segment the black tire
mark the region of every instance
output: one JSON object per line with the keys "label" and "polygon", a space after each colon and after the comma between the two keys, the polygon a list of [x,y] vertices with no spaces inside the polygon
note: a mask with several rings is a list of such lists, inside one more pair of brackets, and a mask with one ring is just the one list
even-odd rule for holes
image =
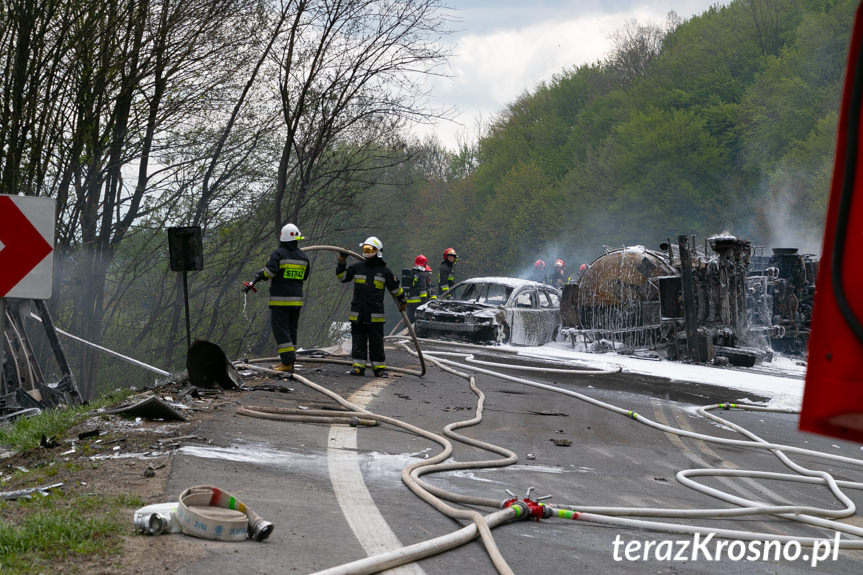
{"label": "black tire", "polygon": [[754,367],[758,358],[758,354],[750,350],[720,346],[714,346],[715,355],[719,357],[725,357],[731,365],[742,367]]}

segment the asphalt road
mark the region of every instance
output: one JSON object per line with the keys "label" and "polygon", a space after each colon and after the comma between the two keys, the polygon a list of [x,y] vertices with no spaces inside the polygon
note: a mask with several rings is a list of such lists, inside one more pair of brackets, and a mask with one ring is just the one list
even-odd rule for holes
{"label": "asphalt road", "polygon": [[[214,485],[229,491],[276,526],[267,542],[229,543],[195,540],[201,556],[175,568],[177,573],[313,573],[401,545],[417,543],[458,530],[468,523],[447,518],[405,488],[399,474],[408,463],[433,456],[441,449],[435,442],[389,425],[367,427],[274,421],[245,416],[227,408],[204,420],[196,433],[210,440],[207,446],[183,448],[174,459],[168,482],[169,493],[194,485]],[[515,451],[519,462],[506,468],[465,470],[424,476],[430,484],[462,494],[505,500],[509,489],[522,499],[532,486],[531,497],[552,495],[546,502],[578,506],[649,507],[683,509],[710,509],[734,507],[679,483],[675,474],[684,469],[717,468],[791,472],[775,455],[763,449],[725,446],[664,432],[578,398],[480,373],[475,383],[486,396],[482,423],[459,432]],[[737,546],[717,550],[717,540],[622,526],[553,518],[504,524],[493,531],[496,543],[514,573],[550,572],[555,573],[812,573],[856,574],[863,570],[863,551],[842,550],[813,567],[809,549],[782,548],[787,558],[753,558],[759,548]],[[475,417],[478,398],[463,379],[432,366],[424,378],[408,375],[383,379],[348,377],[345,365],[303,363],[297,373],[371,411],[439,433],[446,424]],[[676,428],[734,439],[744,437],[695,413],[701,405],[764,399],[711,386],[625,373],[600,375],[515,372],[495,367],[505,373],[582,394]],[[788,481],[731,477],[704,477],[699,482],[750,500],[773,504],[842,508],[825,487]],[[772,442],[857,458],[863,457],[860,445],[797,432],[797,415],[723,410],[720,415]],[[481,541],[477,540],[392,572],[418,574],[497,573]],[[679,524],[797,536],[833,537],[829,531],[772,515],[734,518],[655,519]],[[242,405],[338,409],[336,402],[296,381],[288,381],[291,392],[251,391],[243,396]],[[863,481],[863,467],[792,454],[793,461],[849,481]],[[492,458],[488,452],[456,443],[451,460],[466,461]],[[473,351],[479,359],[524,364],[524,360],[506,354]],[[402,351],[390,350],[386,359],[391,365],[414,366],[416,361]],[[862,502],[859,490],[843,490],[856,504]],[[863,528],[859,515],[841,521]],[[475,507],[485,514],[495,509]],[[702,543],[694,557],[693,544]]]}

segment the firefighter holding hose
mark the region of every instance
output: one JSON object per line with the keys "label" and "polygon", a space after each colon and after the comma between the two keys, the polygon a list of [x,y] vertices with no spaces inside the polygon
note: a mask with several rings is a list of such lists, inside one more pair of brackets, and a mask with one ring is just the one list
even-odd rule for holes
{"label": "firefighter holding hose", "polygon": [[281,230],[278,248],[272,252],[266,265],[258,271],[253,282],[246,285],[246,291],[253,288],[254,283],[271,280],[269,303],[271,314],[271,328],[276,341],[281,363],[274,366],[273,370],[291,373],[294,368],[299,318],[303,303],[303,282],[308,279],[310,270],[308,257],[298,246],[298,241],[304,239],[296,225],[288,223]]}
{"label": "firefighter holding hose", "polygon": [[339,253],[335,276],[343,283],[354,281],[354,289],[349,318],[351,326],[353,363],[351,375],[360,376],[364,375],[366,366],[370,358],[375,377],[385,377],[384,325],[385,321],[384,306],[385,288],[398,299],[399,310],[404,312],[406,308],[406,296],[398,280],[383,260],[382,243],[376,236],[368,237],[361,245],[363,260],[347,266],[345,253]]}

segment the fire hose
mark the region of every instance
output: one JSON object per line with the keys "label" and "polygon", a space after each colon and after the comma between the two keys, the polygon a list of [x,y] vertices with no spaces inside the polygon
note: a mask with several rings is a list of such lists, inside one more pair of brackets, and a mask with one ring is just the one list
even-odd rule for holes
{"label": "fire hose", "polygon": [[[470,520],[474,525],[443,537],[381,556],[369,557],[361,570],[353,563],[327,570],[328,574],[341,573],[345,574],[370,573],[410,562],[429,555],[442,552],[469,541],[479,534],[493,563],[501,574],[513,573],[500,552],[491,533],[491,528],[517,517],[517,513],[496,513],[486,516],[474,510],[458,509],[447,504],[431,492],[435,489],[419,479],[419,469],[428,466],[433,467],[450,457],[453,450],[452,443],[445,437],[397,419],[376,414],[354,404],[328,389],[315,383],[300,375],[294,374],[293,379],[331,398],[348,410],[351,415],[392,425],[401,428],[437,443],[444,448],[436,456],[415,463],[403,469],[401,475],[403,483],[416,495],[440,512],[452,518]],[[476,386],[472,376],[466,376],[470,379],[471,389],[478,397],[476,416],[470,420],[451,423],[444,430],[444,435],[504,455],[507,459],[444,464],[445,468],[477,468],[507,465],[517,460],[516,455],[510,451],[484,442],[455,434],[453,429],[478,424],[482,419],[484,395]],[[238,414],[269,419],[281,419],[279,409],[254,407],[239,407]],[[260,371],[280,373],[266,368],[254,367]],[[493,500],[493,507],[501,507],[499,500]],[[288,416],[294,417],[293,412],[287,412]],[[328,414],[323,422],[333,416]]]}
{"label": "fire hose", "polygon": [[263,519],[231,494],[219,488],[210,486],[195,486],[186,489],[181,493],[177,502],[152,505],[140,509],[134,514],[133,522],[139,532],[154,535],[180,532],[200,538],[224,541],[240,541],[251,538],[259,542],[267,539],[273,530],[273,524]]}
{"label": "fire hose", "polygon": [[[407,466],[402,472],[402,480],[416,494],[439,509],[451,506],[431,503],[436,498],[487,507],[519,506],[520,510],[503,522],[525,517],[575,519],[596,523],[679,533],[712,533],[725,538],[788,541],[796,542],[803,546],[816,546],[821,539],[667,523],[620,516],[706,518],[767,515],[790,519],[859,536],[863,535],[863,529],[843,524],[833,520],[855,513],[853,503],[839,491],[840,487],[862,489],[863,484],[849,481],[837,481],[826,473],[795,468],[809,477],[744,470],[686,470],[678,473],[678,480],[683,484],[743,507],[728,509],[698,509],[595,507],[540,503],[526,499],[502,501],[494,499],[452,494],[425,484],[419,478],[421,474],[458,468],[505,465],[506,461],[438,464],[451,456],[451,447],[434,438],[446,448],[430,460]],[[843,509],[831,510],[801,505],[771,505],[743,499],[696,483],[688,478],[699,475],[724,475],[743,477],[779,479],[826,485],[843,504]],[[463,537],[465,542],[475,537],[474,527],[490,529],[498,524],[496,514],[482,516],[482,522],[438,538],[322,571],[327,574],[370,573],[389,568],[455,547]],[[513,377],[504,376],[514,381],[575,397],[662,431],[688,437],[739,447],[759,447],[773,451],[785,461],[781,449],[808,455],[813,455],[844,463],[863,464],[860,460],[765,442],[735,425],[716,418],[723,424],[749,436],[752,440],[736,440],[689,432],[649,421],[635,413],[566,389]],[[443,369],[469,377],[474,389],[474,379],[444,364],[503,376],[489,370],[463,365],[441,358],[430,356],[432,362]],[[477,419],[448,425],[443,434],[452,437],[454,427],[471,425],[481,418],[482,396],[478,393]],[[354,409],[350,403],[329,391],[302,378],[298,380],[328,395],[349,409]],[[740,408],[768,411],[784,411],[733,404],[719,404],[703,410]],[[842,548],[863,549],[863,541],[836,538]],[[509,572],[507,566],[492,559],[501,573]],[[359,409],[365,418],[378,419],[367,411]],[[423,437],[439,437],[424,431]],[[830,518],[811,517],[813,513]],[[392,423],[404,426],[403,422]]]}
{"label": "fire hose", "polygon": [[[771,540],[797,543],[812,548],[825,539],[680,524],[633,518],[646,517],[712,518],[768,515],[829,529],[836,531],[836,549],[863,549],[863,539],[840,539],[839,532],[863,538],[863,529],[835,521],[857,512],[853,502],[841,492],[841,488],[863,489],[863,483],[837,480],[827,472],[805,469],[784,456],[785,451],[863,467],[863,461],[792,446],[766,442],[739,426],[706,412],[715,409],[737,409],[788,413],[792,411],[737,404],[719,404],[699,409],[700,414],[746,436],[747,440],[730,439],[688,431],[657,423],[641,416],[637,413],[558,386],[544,384],[469,365],[459,364],[439,356],[455,354],[430,354],[429,359],[438,367],[470,378],[473,390],[473,378],[453,369],[457,367],[489,374],[516,382],[570,396],[610,411],[662,432],[734,447],[764,449],[772,452],[800,475],[733,469],[703,469],[678,471],[677,478],[681,484],[738,506],[734,508],[704,509],[601,507],[579,505],[543,504],[525,499],[521,503],[515,499],[503,502],[495,499],[452,494],[425,484],[418,478],[422,474],[456,468],[503,465],[505,461],[439,464],[450,456],[451,449],[447,447],[432,459],[406,467],[402,472],[402,479],[418,496],[430,503],[436,498],[481,506],[518,506],[529,509],[515,514],[529,513],[530,517],[575,519],[596,523],[677,533],[704,534],[712,533],[720,537],[743,540]],[[828,509],[802,505],[774,505],[750,500],[699,484],[691,478],[704,475],[792,481],[826,486],[842,505],[841,509]],[[453,533],[447,536],[330,569],[323,573],[370,573],[451,548]],[[483,402],[480,396],[475,420],[448,425],[443,434],[452,437],[455,426],[473,425],[480,417]],[[494,526],[491,513],[475,524],[477,528]],[[432,545],[435,550],[421,553],[413,547]],[[352,405],[336,395],[337,400],[348,408]],[[438,501],[436,508],[453,508]],[[505,572],[495,559],[495,565],[500,572]],[[328,390],[315,386],[322,391],[333,396]],[[448,539],[448,544],[437,539]]]}
{"label": "fire hose", "polygon": [[[839,488],[863,489],[863,482],[839,481],[826,472],[809,470],[796,464],[784,455],[785,451],[863,467],[863,460],[825,453],[814,450],[767,442],[742,427],[706,412],[717,409],[741,409],[755,411],[793,413],[789,411],[742,404],[718,404],[701,408],[698,413],[746,436],[752,440],[727,439],[679,429],[652,421],[638,414],[567,389],[531,381],[471,366],[463,365],[429,355],[433,363],[465,368],[574,397],[616,413],[663,432],[729,446],[762,448],[771,451],[800,475],[785,474],[735,469],[699,469],[678,471],[677,478],[681,484],[725,501],[742,506],[737,508],[699,509],[596,507],[577,505],[545,504],[544,517],[555,517],[674,533],[701,534],[712,533],[716,536],[745,540],[758,540],[793,541],[808,547],[816,546],[823,539],[694,526],[626,518],[621,516],[708,518],[765,514],[863,537],[863,528],[848,525],[834,520],[852,515],[856,512],[856,506]],[[693,481],[688,477],[700,475],[762,478],[825,485],[844,508],[831,510],[800,505],[769,505],[735,496]],[[845,549],[863,549],[863,540],[842,540],[840,544]],[[445,497],[445,491],[430,490],[440,497]],[[488,500],[482,505],[488,505],[494,500]],[[481,503],[474,498],[475,505]]]}

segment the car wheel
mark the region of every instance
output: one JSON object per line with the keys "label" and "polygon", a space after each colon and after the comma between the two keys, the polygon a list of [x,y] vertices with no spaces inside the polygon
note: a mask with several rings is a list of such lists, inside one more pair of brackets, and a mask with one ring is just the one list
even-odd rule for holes
{"label": "car wheel", "polygon": [[509,343],[510,335],[508,326],[504,324],[499,324],[495,326],[494,336],[495,334],[495,343],[499,345]]}

